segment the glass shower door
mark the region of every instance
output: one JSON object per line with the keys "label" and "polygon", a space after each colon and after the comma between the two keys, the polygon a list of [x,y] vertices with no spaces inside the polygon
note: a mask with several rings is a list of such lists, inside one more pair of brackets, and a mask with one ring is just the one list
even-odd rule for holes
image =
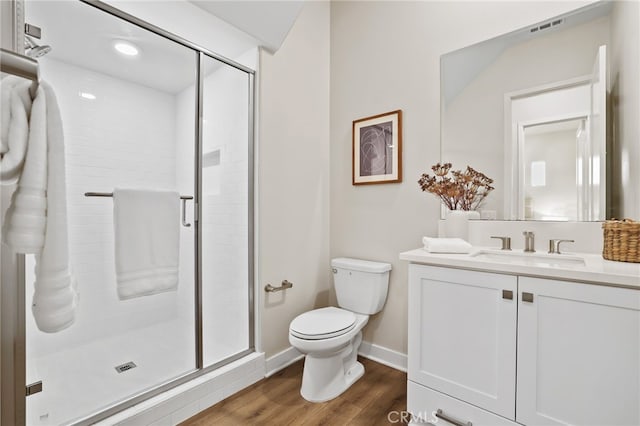
{"label": "glass shower door", "polygon": [[202,125],[201,212],[202,244],[201,251],[202,273],[203,355],[204,367],[209,366],[250,349],[253,344],[251,340],[250,295],[250,272],[252,268],[252,244],[249,230],[252,192],[249,177],[252,166],[249,149],[250,145],[251,75],[245,72],[207,56],[203,56],[202,66],[203,77]]}
{"label": "glass shower door", "polygon": [[[108,197],[86,197],[85,192],[111,193],[116,187],[155,190],[173,190],[188,196],[195,196],[195,174],[196,118],[193,111],[196,97],[197,52],[180,44],[81,2],[26,1],[26,22],[42,27],[42,38],[37,43],[51,46],[51,52],[39,58],[42,79],[51,84],[57,95],[64,127],[66,156],[67,200],[70,262],[77,281],[79,300],[74,324],[58,333],[45,333],[39,330],[30,312],[33,287],[33,256],[28,257],[26,288],[26,326],[27,384],[42,381],[42,391],[27,397],[27,425],[60,425],[86,418],[195,370],[195,226],[187,227],[178,222],[180,245],[179,281],[177,290],[120,300],[116,288],[113,199]],[[188,201],[188,212],[193,211],[193,201]],[[194,222],[191,214],[185,221]]]}

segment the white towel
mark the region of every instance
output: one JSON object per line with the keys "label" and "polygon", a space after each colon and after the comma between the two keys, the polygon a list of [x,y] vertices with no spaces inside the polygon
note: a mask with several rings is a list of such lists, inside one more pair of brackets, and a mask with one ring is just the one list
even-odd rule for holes
{"label": "white towel", "polygon": [[30,83],[18,77],[9,76],[2,79],[0,85],[0,183],[4,185],[15,183],[20,175],[24,162],[27,148],[28,130],[28,121],[31,110],[32,102],[29,92]]}
{"label": "white towel", "polygon": [[472,245],[464,240],[459,238],[437,238],[423,237],[424,250],[433,253],[456,253],[465,254],[471,252]]}
{"label": "white towel", "polygon": [[47,216],[47,114],[46,96],[43,87],[39,87],[33,102],[29,123],[28,140],[26,155],[16,190],[12,195],[10,207],[7,212],[3,226],[3,241],[18,253],[39,253],[44,245]]}
{"label": "white towel", "polygon": [[46,117],[47,122],[48,160],[47,185],[47,223],[43,250],[37,260],[35,273],[36,277],[32,307],[32,311],[39,329],[46,332],[55,332],[65,329],[75,321],[75,313],[78,301],[75,276],[71,272],[69,265],[67,222],[64,137],[61,116],[56,97],[51,87],[43,81],[39,86],[45,91],[47,112]]}
{"label": "white towel", "polygon": [[32,310],[38,328],[42,331],[50,333],[60,331],[70,326],[75,320],[75,312],[78,300],[75,279],[70,271],[68,253],[64,140],[61,117],[56,98],[50,86],[43,82],[37,90],[30,117],[27,153],[19,180],[6,216],[3,228],[3,237],[6,243],[18,253],[36,253],[36,259],[34,291]]}
{"label": "white towel", "polygon": [[118,297],[122,300],[176,290],[178,285],[180,215],[179,208],[179,193],[171,191],[160,191],[125,189],[115,189],[113,193],[114,211],[115,255]]}

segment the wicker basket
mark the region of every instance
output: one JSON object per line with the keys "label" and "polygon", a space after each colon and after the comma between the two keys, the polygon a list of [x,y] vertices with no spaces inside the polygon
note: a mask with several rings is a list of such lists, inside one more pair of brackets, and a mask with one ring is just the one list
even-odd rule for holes
{"label": "wicker basket", "polygon": [[629,219],[622,220],[608,220],[602,224],[604,234],[603,255],[604,259],[616,261],[640,263],[640,223]]}

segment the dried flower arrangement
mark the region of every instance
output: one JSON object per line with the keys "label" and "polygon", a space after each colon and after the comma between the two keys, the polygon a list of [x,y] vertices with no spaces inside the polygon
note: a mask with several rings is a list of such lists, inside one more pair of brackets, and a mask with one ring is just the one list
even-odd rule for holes
{"label": "dried flower arrangement", "polygon": [[451,170],[452,164],[448,163],[442,164],[438,163],[430,168],[434,171],[434,176],[423,174],[418,182],[422,190],[432,193],[439,197],[448,209],[453,210],[476,210],[481,203],[494,188],[491,185],[494,180],[468,166],[464,172],[457,170]]}

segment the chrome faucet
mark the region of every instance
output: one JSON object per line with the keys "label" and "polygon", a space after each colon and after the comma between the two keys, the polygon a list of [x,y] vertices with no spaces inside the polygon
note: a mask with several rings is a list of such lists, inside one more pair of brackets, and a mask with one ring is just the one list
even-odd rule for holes
{"label": "chrome faucet", "polygon": [[524,231],[523,234],[525,237],[525,241],[524,252],[528,252],[531,253],[535,252],[534,243],[534,233],[530,231]]}
{"label": "chrome faucet", "polygon": [[505,250],[510,251],[511,249],[511,237],[493,236],[489,237],[492,239],[500,239],[502,243],[501,250]]}
{"label": "chrome faucet", "polygon": [[561,254],[560,249],[560,244],[564,242],[570,242],[572,243],[576,241],[572,240],[556,239],[553,239],[549,240],[549,249],[548,253],[553,254]]}

